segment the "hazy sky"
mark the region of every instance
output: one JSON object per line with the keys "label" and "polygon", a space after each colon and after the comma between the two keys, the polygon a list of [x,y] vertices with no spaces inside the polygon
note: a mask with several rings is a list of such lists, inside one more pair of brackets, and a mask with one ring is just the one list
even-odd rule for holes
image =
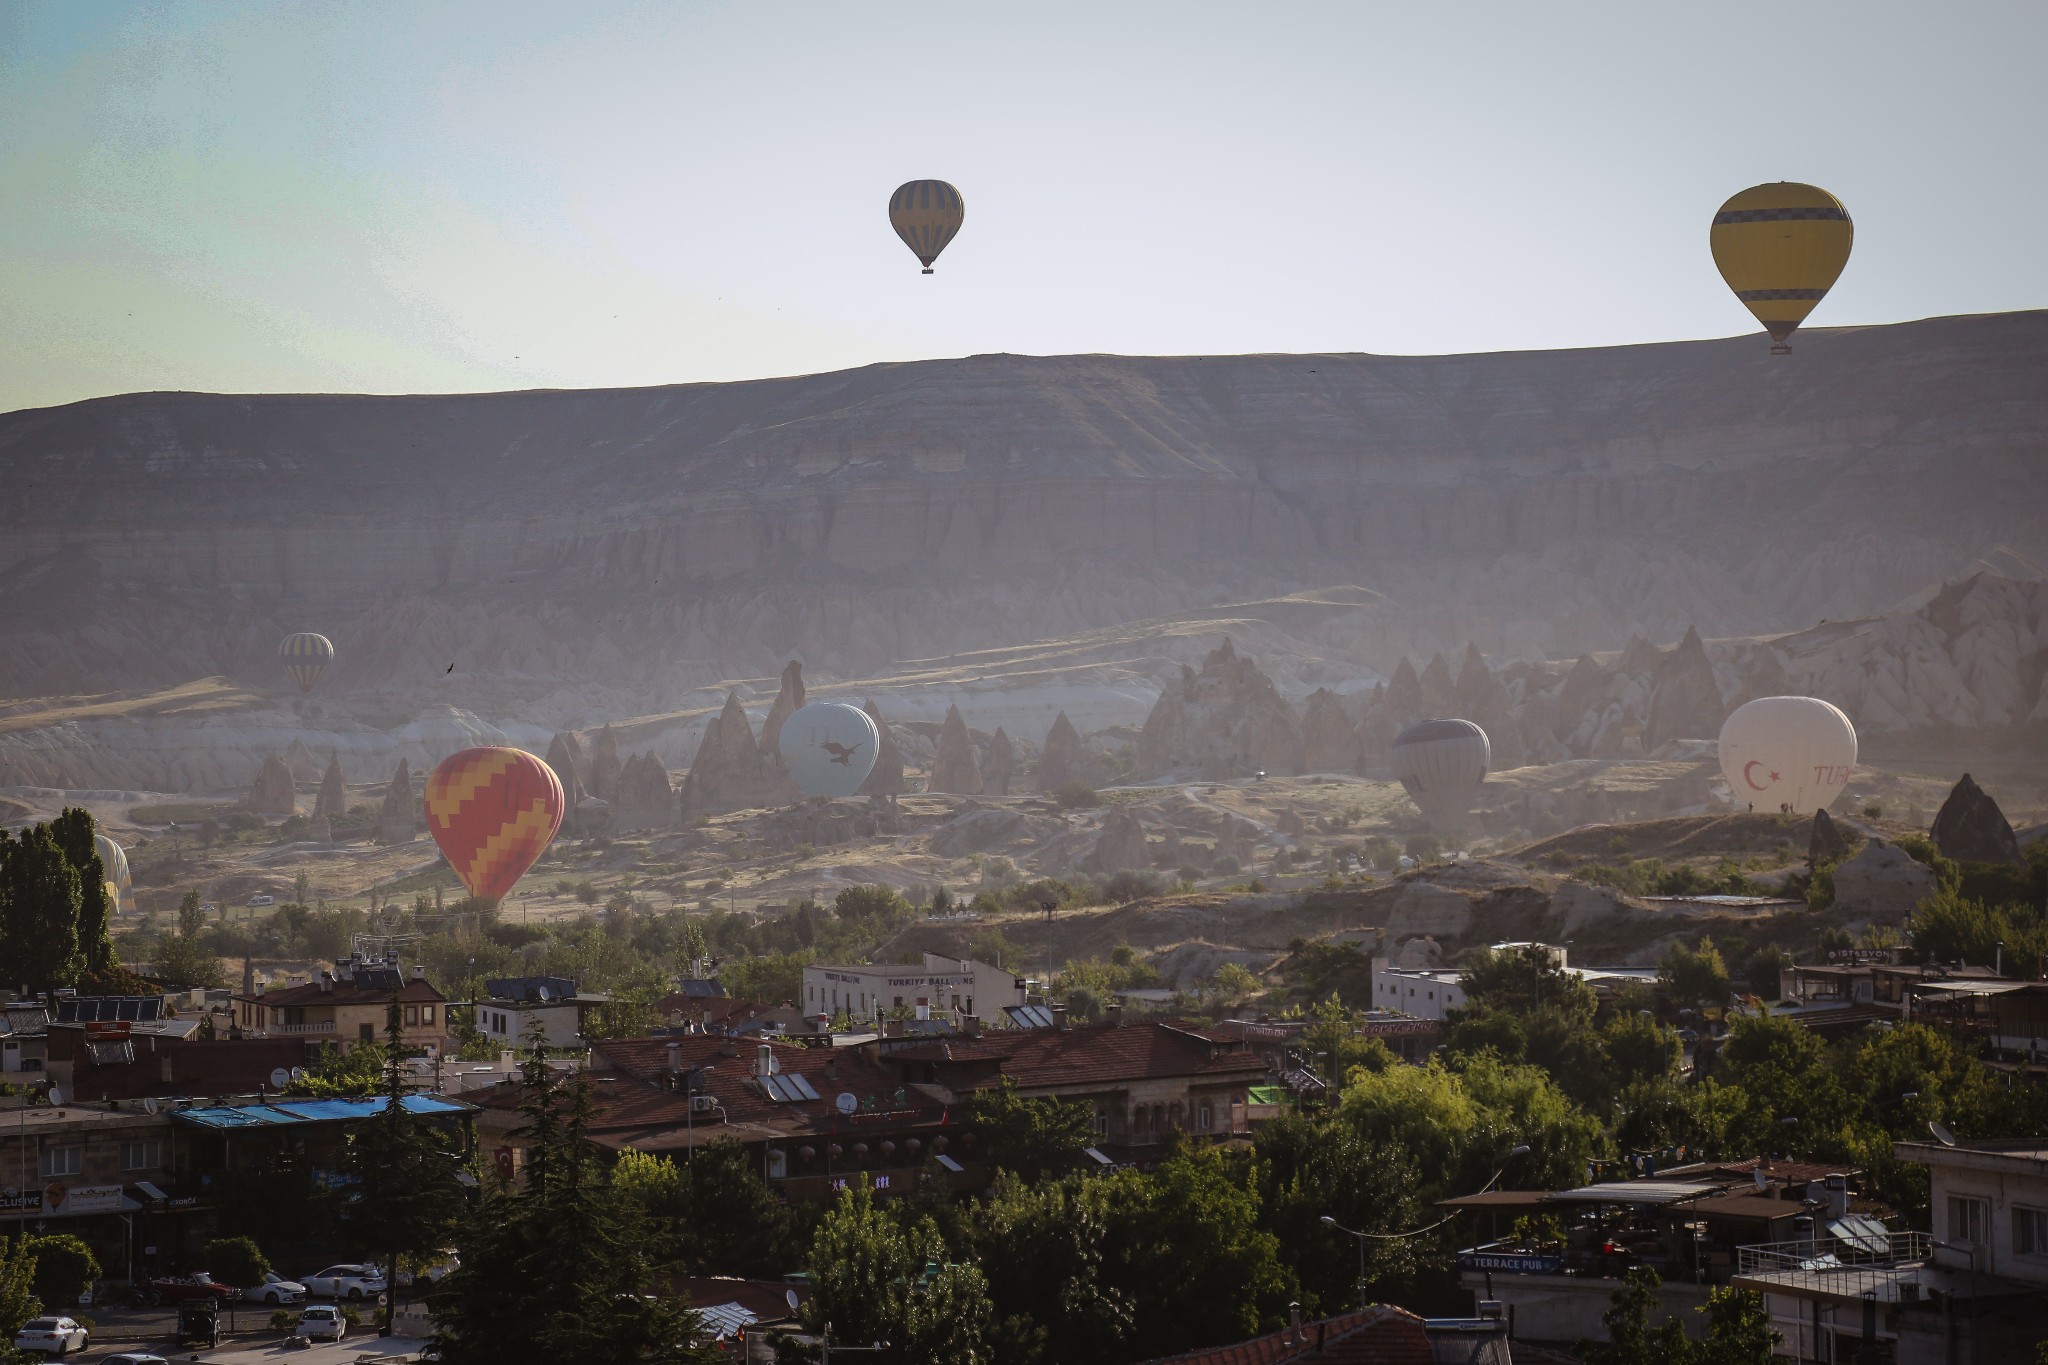
{"label": "hazy sky", "polygon": [[[1953,3],[1304,3],[808,2],[696,3],[0,3],[0,410],[139,389],[416,391],[732,379],[973,352],[1449,351],[1626,343],[1749,331],[1707,256],[1707,221],[1726,195],[1761,180],[1806,179],[1836,192],[1856,220],[1856,254],[1815,324],[1866,323],[2048,305],[2041,223],[2048,218],[2048,3]],[[900,181],[929,175],[961,187],[967,224],[929,278],[886,226],[886,197]]]}

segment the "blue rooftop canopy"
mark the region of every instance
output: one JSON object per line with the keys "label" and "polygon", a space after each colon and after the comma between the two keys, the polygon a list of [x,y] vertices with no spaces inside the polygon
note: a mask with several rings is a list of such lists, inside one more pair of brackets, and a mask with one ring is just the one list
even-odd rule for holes
{"label": "blue rooftop canopy", "polygon": [[[219,1130],[228,1130],[301,1124],[359,1121],[383,1112],[388,1101],[385,1096],[286,1101],[240,1106],[225,1106],[173,1110],[170,1116],[178,1121]],[[427,1095],[406,1095],[401,1102],[408,1112],[428,1116],[457,1114],[472,1111],[472,1106]]]}

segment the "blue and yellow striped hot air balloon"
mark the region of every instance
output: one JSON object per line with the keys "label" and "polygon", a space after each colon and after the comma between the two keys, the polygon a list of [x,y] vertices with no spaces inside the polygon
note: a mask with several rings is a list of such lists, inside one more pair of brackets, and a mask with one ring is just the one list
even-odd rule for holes
{"label": "blue and yellow striped hot air balloon", "polygon": [[324,635],[308,632],[299,632],[286,636],[279,648],[279,658],[285,669],[303,692],[310,692],[334,657],[334,646]]}
{"label": "blue and yellow striped hot air balloon", "polygon": [[928,179],[908,182],[898,188],[891,197],[889,205],[890,222],[897,234],[921,261],[925,275],[933,273],[933,263],[960,229],[964,216],[964,200],[956,188],[944,181]]}
{"label": "blue and yellow striped hot air balloon", "polygon": [[1746,189],[1724,203],[1714,217],[1709,239],[1712,255],[1725,281],[1774,339],[1773,354],[1790,354],[1789,336],[1808,317],[1845,268],[1853,243],[1853,224],[1840,202],[1826,190],[1796,182],[1776,182]]}

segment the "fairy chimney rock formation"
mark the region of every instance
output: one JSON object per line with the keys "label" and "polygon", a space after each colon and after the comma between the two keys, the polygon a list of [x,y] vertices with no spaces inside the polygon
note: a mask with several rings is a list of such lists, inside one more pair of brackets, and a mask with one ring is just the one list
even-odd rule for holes
{"label": "fairy chimney rock formation", "polygon": [[1716,737],[1727,715],[1713,667],[1696,628],[1689,627],[1684,639],[1673,653],[1661,660],[1655,673],[1643,738],[1646,751],[1653,752],[1662,744],[1675,739],[1704,739]]}
{"label": "fairy chimney rock formation", "polygon": [[1520,726],[1515,716],[1513,701],[1504,683],[1487,662],[1475,643],[1469,644],[1456,683],[1456,715],[1473,721],[1486,731],[1491,745],[1490,768],[1497,771],[1523,767],[1527,760]]}
{"label": "fairy chimney rock formation", "polygon": [[778,773],[786,771],[779,748],[780,733],[789,716],[805,704],[806,691],[802,678],[801,664],[791,659],[781,674],[778,694],[763,725],[759,749],[768,767]]}
{"label": "fairy chimney rock formation", "polygon": [[594,741],[587,784],[592,795],[606,801],[614,800],[622,771],[616,736],[608,722],[601,729]]}
{"label": "fairy chimney rock formation", "polygon": [[681,792],[681,811],[686,815],[759,806],[780,805],[798,798],[794,783],[765,758],[737,692],[731,691],[719,715],[709,720]]}
{"label": "fairy chimney rock formation", "polygon": [[999,726],[989,744],[987,761],[983,775],[983,790],[985,794],[1008,796],[1016,762],[1015,748],[1004,730]]}
{"label": "fairy chimney rock formation", "polygon": [[259,766],[244,804],[246,809],[260,814],[289,816],[297,814],[296,793],[291,772],[282,755],[272,750]]}
{"label": "fairy chimney rock formation", "polygon": [[622,766],[611,799],[611,829],[618,831],[670,829],[677,823],[678,805],[666,768],[651,754],[637,754],[628,758]]}
{"label": "fairy chimney rock formation", "polygon": [[1457,687],[1451,668],[1445,656],[1440,652],[1433,656],[1421,674],[1419,684],[1425,719],[1455,716],[1457,708]]}
{"label": "fairy chimney rock formation", "polygon": [[1933,821],[1932,838],[1943,856],[1959,862],[2019,864],[2022,860],[2017,837],[1996,801],[1966,773],[1956,784]]}
{"label": "fairy chimney rock formation", "polygon": [[410,842],[418,832],[420,821],[420,801],[413,791],[409,763],[402,757],[385,795],[379,817],[379,838],[381,843],[394,844]]}
{"label": "fairy chimney rock formation", "polygon": [[868,699],[863,708],[875,725],[879,736],[875,766],[861,785],[858,794],[869,796],[892,796],[904,791],[904,764],[901,750],[896,742],[892,728],[884,721],[874,700]]}
{"label": "fairy chimney rock formation", "polygon": [[1105,874],[1128,870],[1149,869],[1151,859],[1145,831],[1136,817],[1121,806],[1112,808],[1104,820],[1101,833],[1087,861],[1094,871]]}
{"label": "fairy chimney rock formation", "polygon": [[332,820],[347,814],[346,780],[337,753],[332,755],[319,789],[313,811],[314,818]]}
{"label": "fairy chimney rock formation", "polygon": [[971,737],[957,706],[953,705],[949,709],[942,726],[936,753],[926,790],[935,793],[976,794],[983,790],[982,772]]}
{"label": "fairy chimney rock formation", "polygon": [[1809,865],[1817,866],[1837,863],[1849,853],[1851,845],[1825,809],[1816,810],[1809,841]]}
{"label": "fairy chimney rock formation", "polygon": [[1081,736],[1064,711],[1060,711],[1050,728],[1043,743],[1037,766],[1037,787],[1042,792],[1050,793],[1071,782],[1086,782],[1087,755]]}
{"label": "fairy chimney rock formation", "polygon": [[302,739],[295,738],[284,752],[284,761],[295,782],[314,782],[321,770],[314,754]]}
{"label": "fairy chimney rock formation", "polygon": [[1137,766],[1140,776],[1151,777],[1187,770],[1208,779],[1223,779],[1260,771],[1288,775],[1301,771],[1302,743],[1298,719],[1269,677],[1259,671],[1251,657],[1238,654],[1228,637],[1204,659],[1200,672],[1183,665],[1178,683],[1167,687],[1147,717],[1137,744]]}
{"label": "fairy chimney rock formation", "polygon": [[1319,688],[1304,701],[1301,727],[1303,762],[1308,771],[1353,773],[1362,771],[1362,748],[1359,727],[1354,723],[1343,698],[1325,688]]}

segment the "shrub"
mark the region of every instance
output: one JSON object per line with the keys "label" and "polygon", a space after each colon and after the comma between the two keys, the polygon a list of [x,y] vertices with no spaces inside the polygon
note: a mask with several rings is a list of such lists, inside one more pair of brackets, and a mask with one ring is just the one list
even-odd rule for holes
{"label": "shrub", "polygon": [[1096,790],[1079,781],[1071,781],[1058,786],[1052,794],[1055,802],[1062,810],[1094,809],[1101,804],[1100,797]]}
{"label": "shrub", "polygon": [[1241,865],[1238,859],[1234,856],[1226,854],[1216,858],[1212,864],[1212,869],[1217,875],[1227,877],[1237,875],[1241,870]]}
{"label": "shrub", "polygon": [[297,1311],[285,1309],[277,1309],[271,1315],[268,1322],[269,1331],[281,1334],[291,1334],[296,1330],[298,1319]]}
{"label": "shrub", "polygon": [[271,1268],[269,1261],[255,1241],[247,1237],[215,1238],[206,1244],[203,1255],[208,1272],[221,1282],[242,1289],[257,1285]]}
{"label": "shrub", "polygon": [[594,906],[600,898],[599,889],[593,881],[587,879],[575,885],[574,892],[575,898],[586,906]]}
{"label": "shrub", "polygon": [[90,1246],[78,1237],[68,1234],[48,1234],[29,1238],[25,1246],[34,1259],[34,1293],[47,1305],[68,1307],[76,1304],[80,1295],[100,1274],[100,1266]]}

